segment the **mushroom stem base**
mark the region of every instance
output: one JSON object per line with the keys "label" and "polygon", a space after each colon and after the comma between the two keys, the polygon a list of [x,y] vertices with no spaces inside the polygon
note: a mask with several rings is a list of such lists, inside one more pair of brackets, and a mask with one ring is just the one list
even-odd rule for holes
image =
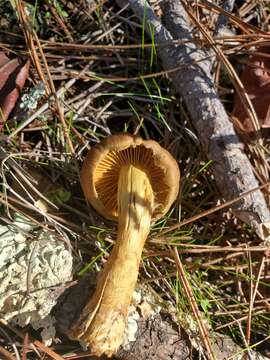
{"label": "mushroom stem base", "polygon": [[131,299],[137,280],[141,256],[144,244],[149,232],[153,210],[154,196],[151,184],[147,175],[144,171],[132,165],[128,165],[121,168],[118,184],[118,233],[116,243],[106,264],[98,280],[96,291],[90,301],[85,307],[80,317],[71,330],[71,337],[84,340],[95,354],[99,356],[103,353],[110,356],[117,351],[122,342],[130,303]]}

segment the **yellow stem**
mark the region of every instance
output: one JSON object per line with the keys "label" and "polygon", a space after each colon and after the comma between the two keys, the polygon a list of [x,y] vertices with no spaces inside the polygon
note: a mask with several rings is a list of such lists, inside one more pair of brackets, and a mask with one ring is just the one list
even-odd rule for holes
{"label": "yellow stem", "polygon": [[117,240],[103,271],[100,275],[95,293],[91,300],[84,309],[82,314],[72,330],[72,335],[77,338],[83,339],[98,356],[104,353],[109,356],[116,352],[123,340],[124,331],[129,307],[131,299],[137,280],[141,256],[144,244],[149,232],[153,210],[154,196],[151,184],[147,175],[143,170],[132,165],[128,165],[121,168],[118,185],[118,213],[119,215]]}

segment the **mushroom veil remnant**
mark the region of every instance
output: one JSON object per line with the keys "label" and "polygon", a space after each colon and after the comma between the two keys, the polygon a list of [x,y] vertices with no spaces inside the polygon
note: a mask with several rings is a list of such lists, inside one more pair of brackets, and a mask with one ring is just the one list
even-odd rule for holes
{"label": "mushroom veil remnant", "polygon": [[87,199],[98,212],[108,219],[118,220],[118,232],[116,242],[109,258],[103,270],[99,276],[95,293],[83,310],[82,314],[70,330],[69,337],[84,340],[96,355],[105,354],[109,356],[116,352],[122,342],[129,307],[133,291],[136,285],[143,246],[149,233],[151,222],[160,218],[168,211],[178,194],[180,175],[178,165],[169,152],[161,147],[157,142],[126,134],[121,134],[108,137],[89,151],[83,165],[81,173],[81,184]]}

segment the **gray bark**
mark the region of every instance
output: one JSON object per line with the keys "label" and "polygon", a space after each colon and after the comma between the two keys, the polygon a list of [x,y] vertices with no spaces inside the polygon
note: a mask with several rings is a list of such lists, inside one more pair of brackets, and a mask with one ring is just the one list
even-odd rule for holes
{"label": "gray bark", "polygon": [[[223,13],[221,13],[218,18],[215,30],[214,35],[217,36],[222,33],[223,30],[226,30],[226,26],[228,21],[228,17]],[[222,2],[222,7],[225,11],[230,12],[233,10],[235,0],[227,0]]]}
{"label": "gray bark", "polygon": [[[197,131],[203,150],[209,159],[214,161],[213,171],[217,185],[226,200],[232,199],[251,189],[258,187],[258,182],[254,175],[251,163],[244,151],[244,147],[236,134],[233,126],[216,92],[210,71],[209,61],[199,61],[205,57],[205,51],[197,49],[196,44],[191,42],[184,45],[172,45],[158,49],[165,70],[175,68],[181,64],[185,67],[169,74],[174,85],[182,96],[189,111],[193,124]],[[140,20],[145,19],[147,32],[154,31],[156,44],[172,41],[174,37],[183,40],[192,40],[187,15],[180,1],[170,0],[166,2],[166,21],[170,26],[170,31],[165,28],[146,0],[128,0],[131,8]],[[254,228],[260,238],[264,240],[270,240],[270,213],[263,194],[258,190],[244,197],[233,206],[233,211],[240,219]]]}

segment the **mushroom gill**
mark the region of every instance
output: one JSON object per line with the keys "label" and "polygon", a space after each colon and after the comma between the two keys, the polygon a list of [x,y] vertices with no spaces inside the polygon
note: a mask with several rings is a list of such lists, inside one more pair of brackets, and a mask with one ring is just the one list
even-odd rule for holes
{"label": "mushroom gill", "polygon": [[[97,166],[95,170],[94,179],[95,187],[99,198],[106,208],[108,208],[115,217],[118,216],[117,191],[118,187],[118,181],[121,168],[125,165],[131,164],[143,170],[147,173],[155,195],[159,200],[159,204],[155,204],[155,208],[158,209],[158,205],[166,202],[166,199],[170,190],[168,186],[166,186],[166,175],[164,169],[155,164],[155,156],[152,149],[147,148],[143,145],[137,145],[139,146],[130,147],[126,149],[118,151],[110,151]],[[155,217],[155,211],[153,215]]]}

